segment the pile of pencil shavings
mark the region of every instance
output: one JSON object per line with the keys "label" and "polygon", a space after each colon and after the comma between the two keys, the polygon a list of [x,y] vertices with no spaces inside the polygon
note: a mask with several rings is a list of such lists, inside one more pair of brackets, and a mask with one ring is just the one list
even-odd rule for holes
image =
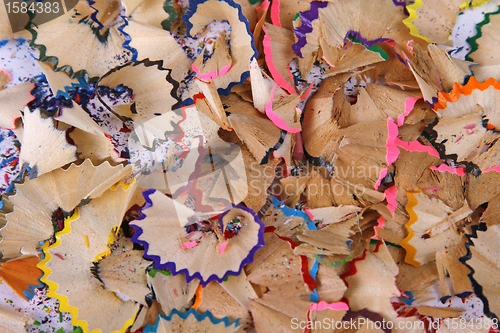
{"label": "pile of pencil shavings", "polygon": [[[329,329],[311,323],[363,320],[352,332],[388,332],[372,325],[391,321],[394,332],[454,332],[452,319],[465,318],[462,310],[445,304],[448,298],[476,296],[483,302],[484,317],[476,318],[474,332],[492,332],[500,312],[500,231],[498,227],[500,211],[500,77],[500,41],[494,36],[500,29],[500,9],[487,15],[469,42],[472,48],[465,61],[449,56],[453,43],[449,38],[458,15],[470,6],[479,6],[487,1],[439,1],[353,0],[321,1],[291,0],[192,0],[188,3],[157,0],[81,0],[73,9],[53,20],[37,26],[32,13],[25,32],[13,34],[4,19],[0,20],[1,39],[27,37],[44,75],[14,86],[5,72],[0,72],[0,128],[11,129],[21,144],[19,156],[7,164],[17,166],[19,175],[2,195],[0,278],[21,295],[41,282],[83,332],[243,332],[254,327],[257,332],[342,332],[345,326]],[[0,330],[23,333],[32,318],[1,308]]]}

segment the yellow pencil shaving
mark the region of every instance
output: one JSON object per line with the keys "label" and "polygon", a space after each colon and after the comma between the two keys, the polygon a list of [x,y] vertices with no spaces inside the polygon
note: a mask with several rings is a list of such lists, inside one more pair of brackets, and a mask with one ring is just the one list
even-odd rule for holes
{"label": "yellow pencil shaving", "polygon": [[415,236],[415,232],[411,229],[411,225],[415,223],[419,218],[413,210],[414,207],[418,204],[417,200],[413,194],[421,192],[420,188],[417,192],[407,191],[405,192],[408,197],[408,202],[405,208],[408,213],[410,217],[409,221],[405,225],[408,231],[408,236],[402,241],[400,245],[406,250],[405,262],[414,266],[417,267],[421,265],[421,263],[415,260],[415,256],[418,250],[408,242]]}
{"label": "yellow pencil shaving", "polygon": [[111,186],[110,189],[111,190],[115,191],[116,190],[122,185],[125,191],[129,189],[129,187],[135,184],[136,180],[135,177],[129,184],[125,184],[125,182],[123,180],[121,181],[115,185]]}
{"label": "yellow pencil shaving", "polygon": [[[64,229],[55,234],[56,242],[48,247],[42,248],[45,255],[44,259],[38,263],[36,267],[43,271],[43,275],[40,279],[40,281],[48,285],[47,296],[58,299],[60,303],[59,307],[60,311],[68,312],[72,314],[72,326],[81,326],[83,333],[103,333],[98,328],[90,332],[88,328],[88,323],[84,320],[78,319],[78,309],[74,306],[69,305],[67,297],[56,293],[59,286],[58,284],[47,279],[53,271],[45,265],[52,259],[52,256],[48,250],[58,247],[61,243],[60,236],[71,233],[71,222],[79,219],[79,211],[77,206],[73,215],[65,219],[64,224]],[[124,333],[134,322],[139,310],[138,308],[133,317],[126,321],[119,331],[114,331],[111,333]]]}

